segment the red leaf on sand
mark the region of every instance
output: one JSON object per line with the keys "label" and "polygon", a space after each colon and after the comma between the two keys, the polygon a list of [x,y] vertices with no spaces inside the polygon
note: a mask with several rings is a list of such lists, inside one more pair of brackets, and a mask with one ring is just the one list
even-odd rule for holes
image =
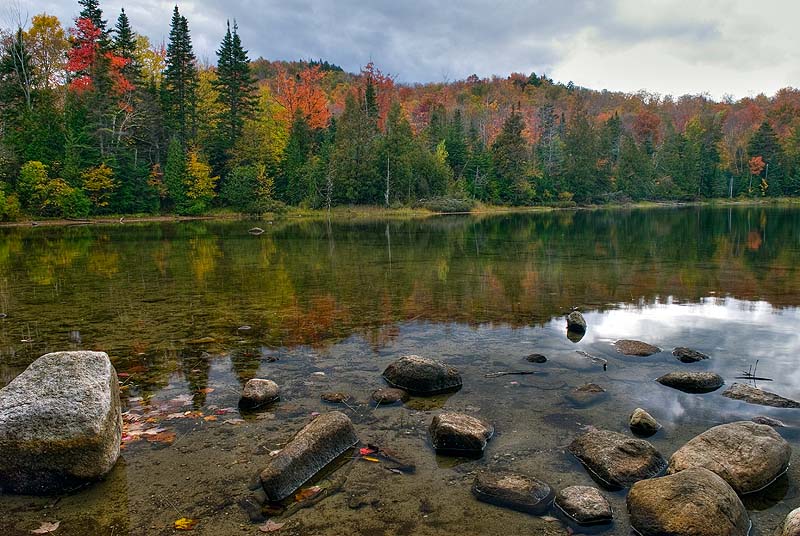
{"label": "red leaf on sand", "polygon": [[52,523],[48,522],[42,522],[40,528],[29,531],[33,534],[47,534],[51,533],[55,531],[59,528],[60,521],[56,521]]}
{"label": "red leaf on sand", "polygon": [[273,520],[268,520],[265,524],[258,527],[261,532],[272,532],[280,530],[286,523],[278,523],[271,521]]}

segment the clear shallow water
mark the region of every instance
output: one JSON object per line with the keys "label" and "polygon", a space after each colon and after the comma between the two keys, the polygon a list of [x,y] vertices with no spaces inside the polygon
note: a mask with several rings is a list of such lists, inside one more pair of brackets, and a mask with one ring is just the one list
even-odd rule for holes
{"label": "clear shallow water", "polygon": [[[26,534],[47,519],[62,521],[58,534],[173,534],[172,522],[182,516],[198,519],[197,534],[259,534],[240,503],[252,494],[247,485],[279,447],[317,412],[340,408],[352,417],[363,442],[384,444],[415,463],[416,473],[402,476],[363,460],[347,464],[323,484],[348,476],[338,492],[290,516],[280,534],[567,534],[568,525],[477,503],[469,493],[476,470],[501,467],[531,473],[556,488],[593,481],[563,449],[587,425],[626,431],[627,416],[637,405],[648,409],[665,427],[651,440],[667,457],[691,437],[715,424],[769,414],[790,426],[780,431],[797,449],[800,414],[730,401],[719,394],[689,395],[656,384],[653,379],[672,370],[713,370],[729,383],[758,359],[758,374],[775,380],[759,385],[789,397],[800,398],[797,356],[800,345],[800,210],[751,208],[581,212],[363,223],[208,223],[0,230],[0,312],[9,315],[0,322],[0,385],[4,385],[43,352],[75,348],[107,350],[123,380],[128,436],[120,463],[105,482],[61,498],[0,497],[4,534]],[[461,369],[465,388],[456,394],[377,408],[368,399],[387,363],[408,352],[440,358]],[[480,461],[436,457],[427,442],[426,426],[441,407],[470,413],[492,421],[498,432]],[[787,478],[747,503],[758,534],[770,534],[789,510],[800,505],[796,454]],[[255,376],[275,379],[283,388],[282,402],[260,413],[240,415],[235,408],[242,383]],[[618,338],[639,338],[666,350],[649,358],[624,357],[610,346]],[[574,305],[584,310],[590,331],[577,345],[566,338],[563,317]],[[592,405],[571,399],[569,391],[588,382],[603,385],[608,394]],[[674,346],[690,346],[713,356],[705,362],[684,366],[669,353]],[[623,493],[609,493],[619,519],[604,534],[628,534]],[[325,391],[347,391],[354,397],[347,407],[327,405],[318,398]],[[513,370],[538,371],[536,375],[487,378],[488,373]],[[533,351],[547,355],[549,362],[534,366],[523,359]],[[578,353],[578,349],[609,361],[607,370]],[[268,230],[255,238],[246,231],[256,224]],[[599,532],[571,527],[577,534]]]}

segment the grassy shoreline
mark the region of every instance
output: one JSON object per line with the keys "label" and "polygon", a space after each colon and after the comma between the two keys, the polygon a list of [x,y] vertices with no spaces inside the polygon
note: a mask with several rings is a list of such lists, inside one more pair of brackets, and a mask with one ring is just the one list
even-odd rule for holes
{"label": "grassy shoreline", "polygon": [[517,207],[479,204],[468,212],[442,213],[420,208],[387,208],[379,206],[338,206],[330,210],[289,207],[285,212],[265,214],[259,218],[245,214],[222,210],[213,211],[205,215],[197,216],[162,215],[116,215],[100,216],[83,219],[24,219],[7,222],[0,222],[0,228],[9,227],[102,225],[110,225],[165,222],[242,220],[277,221],[307,219],[311,220],[332,218],[340,221],[382,219],[416,219],[444,215],[484,215],[518,213],[541,213],[554,211],[642,209],[651,208],[705,207],[787,206],[800,206],[800,198],[740,199],[727,199],[723,198],[695,201],[646,201],[627,203],[596,204],[561,207],[541,205]]}

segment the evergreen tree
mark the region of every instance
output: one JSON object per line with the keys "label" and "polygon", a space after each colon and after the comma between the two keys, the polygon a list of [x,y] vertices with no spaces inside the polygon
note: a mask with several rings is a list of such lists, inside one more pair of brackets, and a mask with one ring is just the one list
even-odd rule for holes
{"label": "evergreen tree", "polygon": [[184,211],[188,202],[187,189],[186,185],[187,181],[187,161],[186,152],[180,140],[176,136],[171,142],[169,146],[164,174],[164,183],[167,190],[167,196],[169,207],[178,211]]}
{"label": "evergreen tree", "polygon": [[526,204],[532,201],[534,193],[528,178],[529,153],[527,144],[522,134],[525,125],[521,115],[512,107],[512,112],[506,120],[500,133],[492,146],[492,153],[499,197],[500,201],[516,204]]}
{"label": "evergreen tree", "polygon": [[139,86],[141,79],[141,66],[136,55],[136,36],[131,27],[130,22],[124,9],[122,9],[117,21],[113,42],[113,49],[117,56],[121,57],[126,61],[126,65],[120,71],[125,78],[135,86]]}
{"label": "evergreen tree", "polygon": [[768,195],[775,196],[783,195],[783,184],[785,177],[784,164],[786,159],[783,149],[780,144],[774,131],[768,121],[764,121],[753,135],[748,145],[747,149],[749,158],[761,156],[766,165],[764,170],[761,175],[768,184]]}
{"label": "evergreen tree", "polygon": [[383,181],[383,195],[382,204],[389,206],[396,202],[405,201],[408,205],[412,200],[415,192],[414,171],[418,149],[411,126],[399,102],[394,101],[390,107],[387,118],[385,132],[379,144],[378,151],[378,172]]}
{"label": "evergreen tree", "polygon": [[235,145],[243,130],[246,119],[252,116],[256,103],[255,93],[256,87],[256,82],[250,71],[250,61],[246,52],[243,48],[238,32],[238,27],[234,21],[233,32],[228,22],[227,32],[217,53],[218,57],[217,79],[212,83],[218,92],[218,100],[222,110],[218,119],[219,125],[218,140],[213,163],[218,170],[222,168],[228,152]]}
{"label": "evergreen tree", "polygon": [[630,135],[624,135],[620,147],[619,164],[617,174],[617,189],[632,199],[637,201],[651,198],[654,191],[652,177],[651,161],[647,151],[646,142],[642,146],[638,145]]}
{"label": "evergreen tree", "polygon": [[79,14],[79,18],[90,20],[96,28],[100,30],[100,37],[98,42],[102,51],[108,50],[109,44],[109,33],[107,27],[107,23],[103,18],[103,13],[99,6],[99,0],[78,0],[79,4],[82,8]]}
{"label": "evergreen tree", "polygon": [[580,106],[571,122],[567,131],[564,146],[565,157],[562,178],[561,192],[566,191],[572,193],[576,201],[587,202],[600,197],[608,192],[606,186],[598,183],[597,163],[598,159],[598,139],[597,134],[584,109]]}
{"label": "evergreen tree", "polygon": [[382,181],[378,173],[373,148],[375,137],[374,123],[368,116],[364,107],[360,105],[352,93],[346,98],[344,111],[336,126],[335,144],[331,155],[330,166],[334,189],[332,202],[357,203],[374,203],[379,202]]}
{"label": "evergreen tree", "polygon": [[302,111],[298,109],[296,111],[290,134],[284,154],[281,173],[276,188],[276,194],[278,199],[287,203],[296,205],[307,198],[310,193],[310,186],[307,179],[307,166],[313,147],[313,134]]}
{"label": "evergreen tree", "polygon": [[196,124],[195,110],[196,106],[197,73],[196,60],[193,50],[187,19],[180,15],[177,5],[173,13],[166,59],[166,69],[164,74],[163,95],[165,118],[168,131],[173,136],[177,136],[184,147],[194,139]]}
{"label": "evergreen tree", "polygon": [[458,179],[462,177],[464,167],[468,158],[468,153],[466,137],[461,110],[457,108],[454,112],[452,119],[449,123],[445,140],[448,154],[448,163],[452,168],[454,176]]}

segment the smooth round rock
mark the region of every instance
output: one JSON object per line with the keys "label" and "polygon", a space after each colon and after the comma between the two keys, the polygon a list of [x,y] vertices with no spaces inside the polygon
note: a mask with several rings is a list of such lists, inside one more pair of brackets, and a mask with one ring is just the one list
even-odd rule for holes
{"label": "smooth round rock", "polygon": [[689,348],[683,347],[678,347],[673,350],[672,354],[680,361],[684,363],[692,363],[697,362],[703,360],[709,359],[709,356],[698,351]]}
{"label": "smooth round rock", "polygon": [[672,372],[659,377],[656,381],[661,384],[669,387],[689,393],[707,393],[712,392],[720,388],[724,384],[724,380],[719,374],[708,372]]}
{"label": "smooth round rock", "polygon": [[567,327],[569,331],[580,333],[586,333],[587,325],[585,319],[582,314],[578,311],[572,311],[567,317]]}
{"label": "smooth round rock", "polygon": [[555,501],[556,506],[568,517],[579,524],[590,525],[609,523],[613,518],[613,512],[611,506],[606,498],[597,488],[589,486],[571,486],[561,490],[556,496]]}
{"label": "smooth round rock", "polygon": [[800,536],[800,508],[797,508],[788,514],[780,530],[779,536]]}
{"label": "smooth round rock", "polygon": [[514,473],[504,472],[498,473],[480,472],[473,483],[472,492],[480,501],[536,515],[543,513],[548,509],[553,500],[553,493],[549,485],[535,478]]}
{"label": "smooth round rock", "polygon": [[350,394],[342,392],[325,392],[327,393],[322,393],[320,398],[324,401],[330,403],[341,403],[349,401],[352,398]]}
{"label": "smooth round rock", "polygon": [[627,506],[632,527],[642,536],[745,536],[749,533],[750,522],[743,504],[732,488],[714,473],[703,468],[691,468],[674,475],[637,482],[631,489],[627,497]]}
{"label": "smooth round rock", "polygon": [[655,434],[661,427],[660,423],[646,411],[641,408],[636,408],[630,417],[629,422],[630,429],[637,434],[644,436],[650,436]]}
{"label": "smooth round rock", "polygon": [[274,381],[265,379],[251,379],[244,386],[239,403],[240,408],[251,409],[260,407],[279,400],[280,391],[279,387]]}
{"label": "smooth round rock", "polygon": [[545,363],[548,361],[547,357],[541,354],[537,354],[535,353],[526,357],[526,361],[531,362],[529,363],[541,364]]}
{"label": "smooth round rock", "polygon": [[661,454],[646,440],[632,438],[616,432],[604,430],[592,430],[575,439],[567,449],[580,460],[588,471],[605,487],[612,490],[629,487],[635,482],[659,475],[666,469],[667,463]]}
{"label": "smooth round rock", "polygon": [[734,383],[722,395],[728,398],[743,401],[751,404],[771,407],[786,408],[800,408],[800,402],[786,398],[774,393],[744,384]]}
{"label": "smooth round rock", "polygon": [[786,471],[791,455],[791,446],[772,427],[747,421],[742,421],[714,427],[695,437],[674,453],[670,459],[668,473],[673,474],[695,467],[703,467],[719,475],[739,494],[751,493],[766,487]]}
{"label": "smooth round rock", "polygon": [[623,339],[615,342],[614,345],[615,349],[620,353],[625,355],[632,356],[646,357],[660,352],[662,350],[657,347],[641,341]]}
{"label": "smooth round rock", "polygon": [[452,454],[468,456],[481,456],[488,441],[494,435],[494,429],[491,424],[469,415],[452,412],[445,412],[434,417],[429,428],[429,432],[434,449],[438,452],[444,454]]}
{"label": "smooth round rock", "polygon": [[382,388],[384,389],[379,389],[373,392],[371,396],[372,400],[381,405],[388,405],[402,402],[408,399],[408,393],[402,389],[390,388]]}
{"label": "smooth round rock", "polygon": [[389,365],[383,372],[383,378],[393,387],[405,390],[412,394],[421,395],[429,395],[459,390],[462,386],[461,374],[455,368],[433,359],[414,355],[402,357]]}

